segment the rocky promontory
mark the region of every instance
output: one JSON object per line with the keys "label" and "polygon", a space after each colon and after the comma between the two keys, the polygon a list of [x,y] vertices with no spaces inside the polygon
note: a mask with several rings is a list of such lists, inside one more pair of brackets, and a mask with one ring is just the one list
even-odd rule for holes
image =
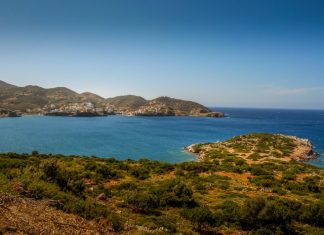
{"label": "rocky promontory", "polygon": [[314,151],[312,143],[307,139],[298,138],[298,137],[279,134],[257,133],[238,136],[222,142],[218,142],[201,144],[193,144],[185,148],[189,152],[196,154],[199,160],[203,160],[212,161],[216,159],[222,159],[233,156],[239,157],[249,162],[261,162],[270,160],[291,161],[291,160],[298,161],[307,161],[318,157],[318,153]]}

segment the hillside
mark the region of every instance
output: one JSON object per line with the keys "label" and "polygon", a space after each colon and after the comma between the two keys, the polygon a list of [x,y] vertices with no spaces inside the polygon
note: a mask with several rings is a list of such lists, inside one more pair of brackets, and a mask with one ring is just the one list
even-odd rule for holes
{"label": "hillside", "polygon": [[225,116],[221,113],[213,112],[207,108],[194,102],[170,98],[168,97],[162,97],[149,101],[139,96],[130,95],[113,97],[106,99],[90,92],[79,94],[67,88],[61,87],[47,89],[36,86],[31,86],[19,87],[0,81],[0,108],[24,113],[63,116],[92,116],[113,114],[132,115],[155,116],[177,116],[181,115],[192,116],[197,116],[220,117]]}
{"label": "hillside", "polygon": [[103,225],[94,221],[89,221],[79,216],[62,212],[63,211],[58,210],[53,207],[55,201],[51,200],[36,200],[29,198],[16,196],[0,192],[0,234],[50,234],[61,235],[82,234],[87,235],[112,234],[113,231],[110,225]]}
{"label": "hillside", "polygon": [[46,105],[50,104],[54,104],[58,105],[63,104],[77,102],[79,101],[78,94],[75,92],[66,88],[59,88],[46,89],[36,86],[30,86],[20,87],[8,85],[3,82],[0,85],[0,107],[2,108],[24,112],[35,109],[35,111],[40,110]]}
{"label": "hillside", "polygon": [[[79,229],[86,228],[94,232],[99,230],[114,231],[123,234],[260,234],[324,234],[324,170],[295,160],[305,158],[305,153],[313,155],[311,144],[306,141],[282,135],[262,134],[251,134],[233,138],[223,142],[193,145],[194,152],[205,151],[205,157],[199,161],[174,164],[145,160],[140,161],[91,158],[75,156],[46,155],[35,152],[31,154],[0,154],[0,197],[0,211],[12,219],[0,219],[0,226],[3,232],[32,233],[40,233],[42,221],[53,220],[47,224],[58,235],[66,225],[67,232],[74,226],[82,234],[88,234]],[[45,221],[44,232],[48,229]],[[36,218],[33,213],[40,213]],[[33,225],[38,226],[36,231]]]}
{"label": "hillside", "polygon": [[132,95],[126,95],[124,96],[119,96],[112,98],[110,98],[106,99],[107,103],[108,106],[112,109],[116,111],[116,113],[133,112],[140,108],[141,106],[146,105],[147,101],[143,97]]}
{"label": "hillside", "polygon": [[168,97],[160,97],[149,101],[144,105],[143,105],[137,109],[136,113],[135,111],[136,115],[145,115],[152,116],[150,115],[165,116],[172,116],[193,115],[191,116],[197,115],[195,116],[203,115],[207,113],[211,113],[212,111],[205,107],[197,103],[190,101],[181,100]]}

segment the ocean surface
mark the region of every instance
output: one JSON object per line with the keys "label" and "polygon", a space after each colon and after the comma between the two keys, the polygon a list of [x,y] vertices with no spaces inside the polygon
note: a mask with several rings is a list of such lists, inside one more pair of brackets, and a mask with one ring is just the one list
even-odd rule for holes
{"label": "ocean surface", "polygon": [[44,153],[106,157],[114,157],[118,159],[135,159],[146,158],[168,162],[181,162],[195,159],[194,155],[184,152],[182,148],[193,143],[221,141],[237,135],[255,132],[281,133],[310,139],[314,144],[316,149],[321,155],[319,159],[311,161],[310,164],[324,167],[324,111],[259,109],[223,108],[215,108],[215,110],[225,112],[230,117],[221,119],[190,117],[138,117],[116,116],[84,118],[29,116],[18,118],[0,118],[0,152],[10,152],[29,153],[35,150]]}

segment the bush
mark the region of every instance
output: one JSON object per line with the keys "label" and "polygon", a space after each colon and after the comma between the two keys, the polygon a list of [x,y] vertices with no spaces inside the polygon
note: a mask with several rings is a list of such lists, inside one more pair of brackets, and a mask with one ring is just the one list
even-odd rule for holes
{"label": "bush", "polygon": [[64,208],[66,211],[74,213],[79,215],[87,219],[94,219],[102,217],[102,218],[106,218],[108,215],[108,211],[106,207],[95,203],[92,199],[90,199],[82,200],[82,199],[75,202],[71,201],[64,206]]}
{"label": "bush", "polygon": [[125,203],[132,208],[133,211],[136,212],[147,214],[151,213],[157,208],[160,206],[160,202],[158,197],[155,195],[150,193],[144,192],[140,192],[142,193],[133,193],[129,195],[125,198]]}
{"label": "bush", "polygon": [[250,171],[252,175],[258,176],[265,175],[272,175],[272,173],[271,173],[265,169],[261,166],[253,166]]}
{"label": "bush", "polygon": [[207,227],[215,225],[216,221],[214,214],[206,207],[197,207],[193,209],[183,209],[181,213],[182,216],[187,219],[190,220],[193,225],[195,230],[200,231],[202,231],[206,229]]}
{"label": "bush", "polygon": [[314,177],[305,177],[304,182],[305,185],[310,192],[319,193],[320,191],[319,183],[320,179],[320,177],[316,176]]}
{"label": "bush", "polygon": [[295,211],[299,209],[300,205],[291,201],[274,198],[267,199],[259,197],[258,198],[250,199],[246,201],[241,211],[241,225],[243,229],[253,230],[264,229],[272,229],[273,232],[277,230],[282,232],[285,234],[291,232],[292,222],[295,218]]}
{"label": "bush", "polygon": [[306,205],[301,208],[300,211],[300,221],[313,225],[320,227],[324,227],[324,203],[322,202],[320,203],[315,203],[310,205]]}
{"label": "bush", "polygon": [[149,176],[149,171],[144,168],[134,168],[130,170],[130,174],[136,178],[140,180],[144,180],[148,178]]}
{"label": "bush", "polygon": [[110,167],[106,165],[97,165],[96,169],[96,173],[100,175],[99,179],[106,179],[104,180],[110,179],[114,179],[119,178],[117,171],[114,170]]}
{"label": "bush", "polygon": [[160,205],[164,206],[179,207],[193,207],[197,205],[193,197],[193,193],[191,189],[185,184],[179,180],[168,180],[166,181],[161,183],[157,188],[153,190],[154,194],[158,196],[160,199]]}
{"label": "bush", "polygon": [[43,167],[43,171],[46,178],[46,179],[50,180],[54,180],[57,176],[59,169],[59,168],[56,161],[49,161],[45,163]]}
{"label": "bush", "polygon": [[220,207],[221,211],[222,221],[231,223],[235,223],[239,221],[240,217],[240,206],[236,203],[232,201],[225,201]]}
{"label": "bush", "polygon": [[117,185],[116,189],[119,190],[133,190],[137,189],[138,186],[137,185],[135,182],[130,181],[128,182],[123,182],[118,185]]}
{"label": "bush", "polygon": [[114,213],[113,213],[111,214],[110,214],[108,218],[115,233],[116,232],[120,232],[124,230],[124,223],[121,217],[118,215]]}

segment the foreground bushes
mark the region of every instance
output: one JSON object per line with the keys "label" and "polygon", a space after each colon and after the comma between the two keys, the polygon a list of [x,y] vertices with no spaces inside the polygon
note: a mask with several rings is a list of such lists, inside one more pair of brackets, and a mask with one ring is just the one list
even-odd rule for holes
{"label": "foreground bushes", "polygon": [[[266,162],[251,165],[235,156],[227,155],[225,160],[218,159],[211,162],[189,162],[178,164],[169,164],[146,160],[135,161],[131,160],[119,161],[112,159],[85,158],[42,155],[35,153],[31,155],[20,155],[16,154],[0,155],[0,190],[5,191],[14,190],[17,194],[38,199],[51,199],[53,206],[66,212],[76,214],[88,219],[101,219],[111,226],[117,232],[122,230],[125,224],[139,224],[149,229],[171,233],[195,230],[199,233],[214,234],[224,228],[235,231],[245,231],[250,234],[294,234],[299,228],[295,225],[324,227],[324,203],[316,202],[323,198],[323,188],[321,175],[311,167],[306,168],[296,163],[287,164],[283,163]],[[269,192],[279,197],[261,197],[251,198],[254,192],[259,195],[263,195],[261,189],[266,191],[265,196]],[[279,199],[281,195],[293,196],[296,200]],[[118,211],[117,215],[112,211]]]}
{"label": "foreground bushes", "polygon": [[189,220],[190,220],[193,225],[195,230],[200,231],[202,231],[208,229],[208,227],[211,227],[215,225],[217,220],[216,219],[214,214],[206,207],[195,207],[197,208],[189,209],[184,209],[181,214],[183,217]]}
{"label": "foreground bushes", "polygon": [[185,184],[179,180],[171,180],[173,181],[166,180],[168,181],[161,182],[159,186],[152,187],[149,191],[133,192],[129,193],[125,198],[125,203],[130,207],[136,212],[144,213],[148,214],[154,212],[155,209],[166,207],[193,207],[197,205],[197,204],[193,197],[193,193],[191,189]]}

